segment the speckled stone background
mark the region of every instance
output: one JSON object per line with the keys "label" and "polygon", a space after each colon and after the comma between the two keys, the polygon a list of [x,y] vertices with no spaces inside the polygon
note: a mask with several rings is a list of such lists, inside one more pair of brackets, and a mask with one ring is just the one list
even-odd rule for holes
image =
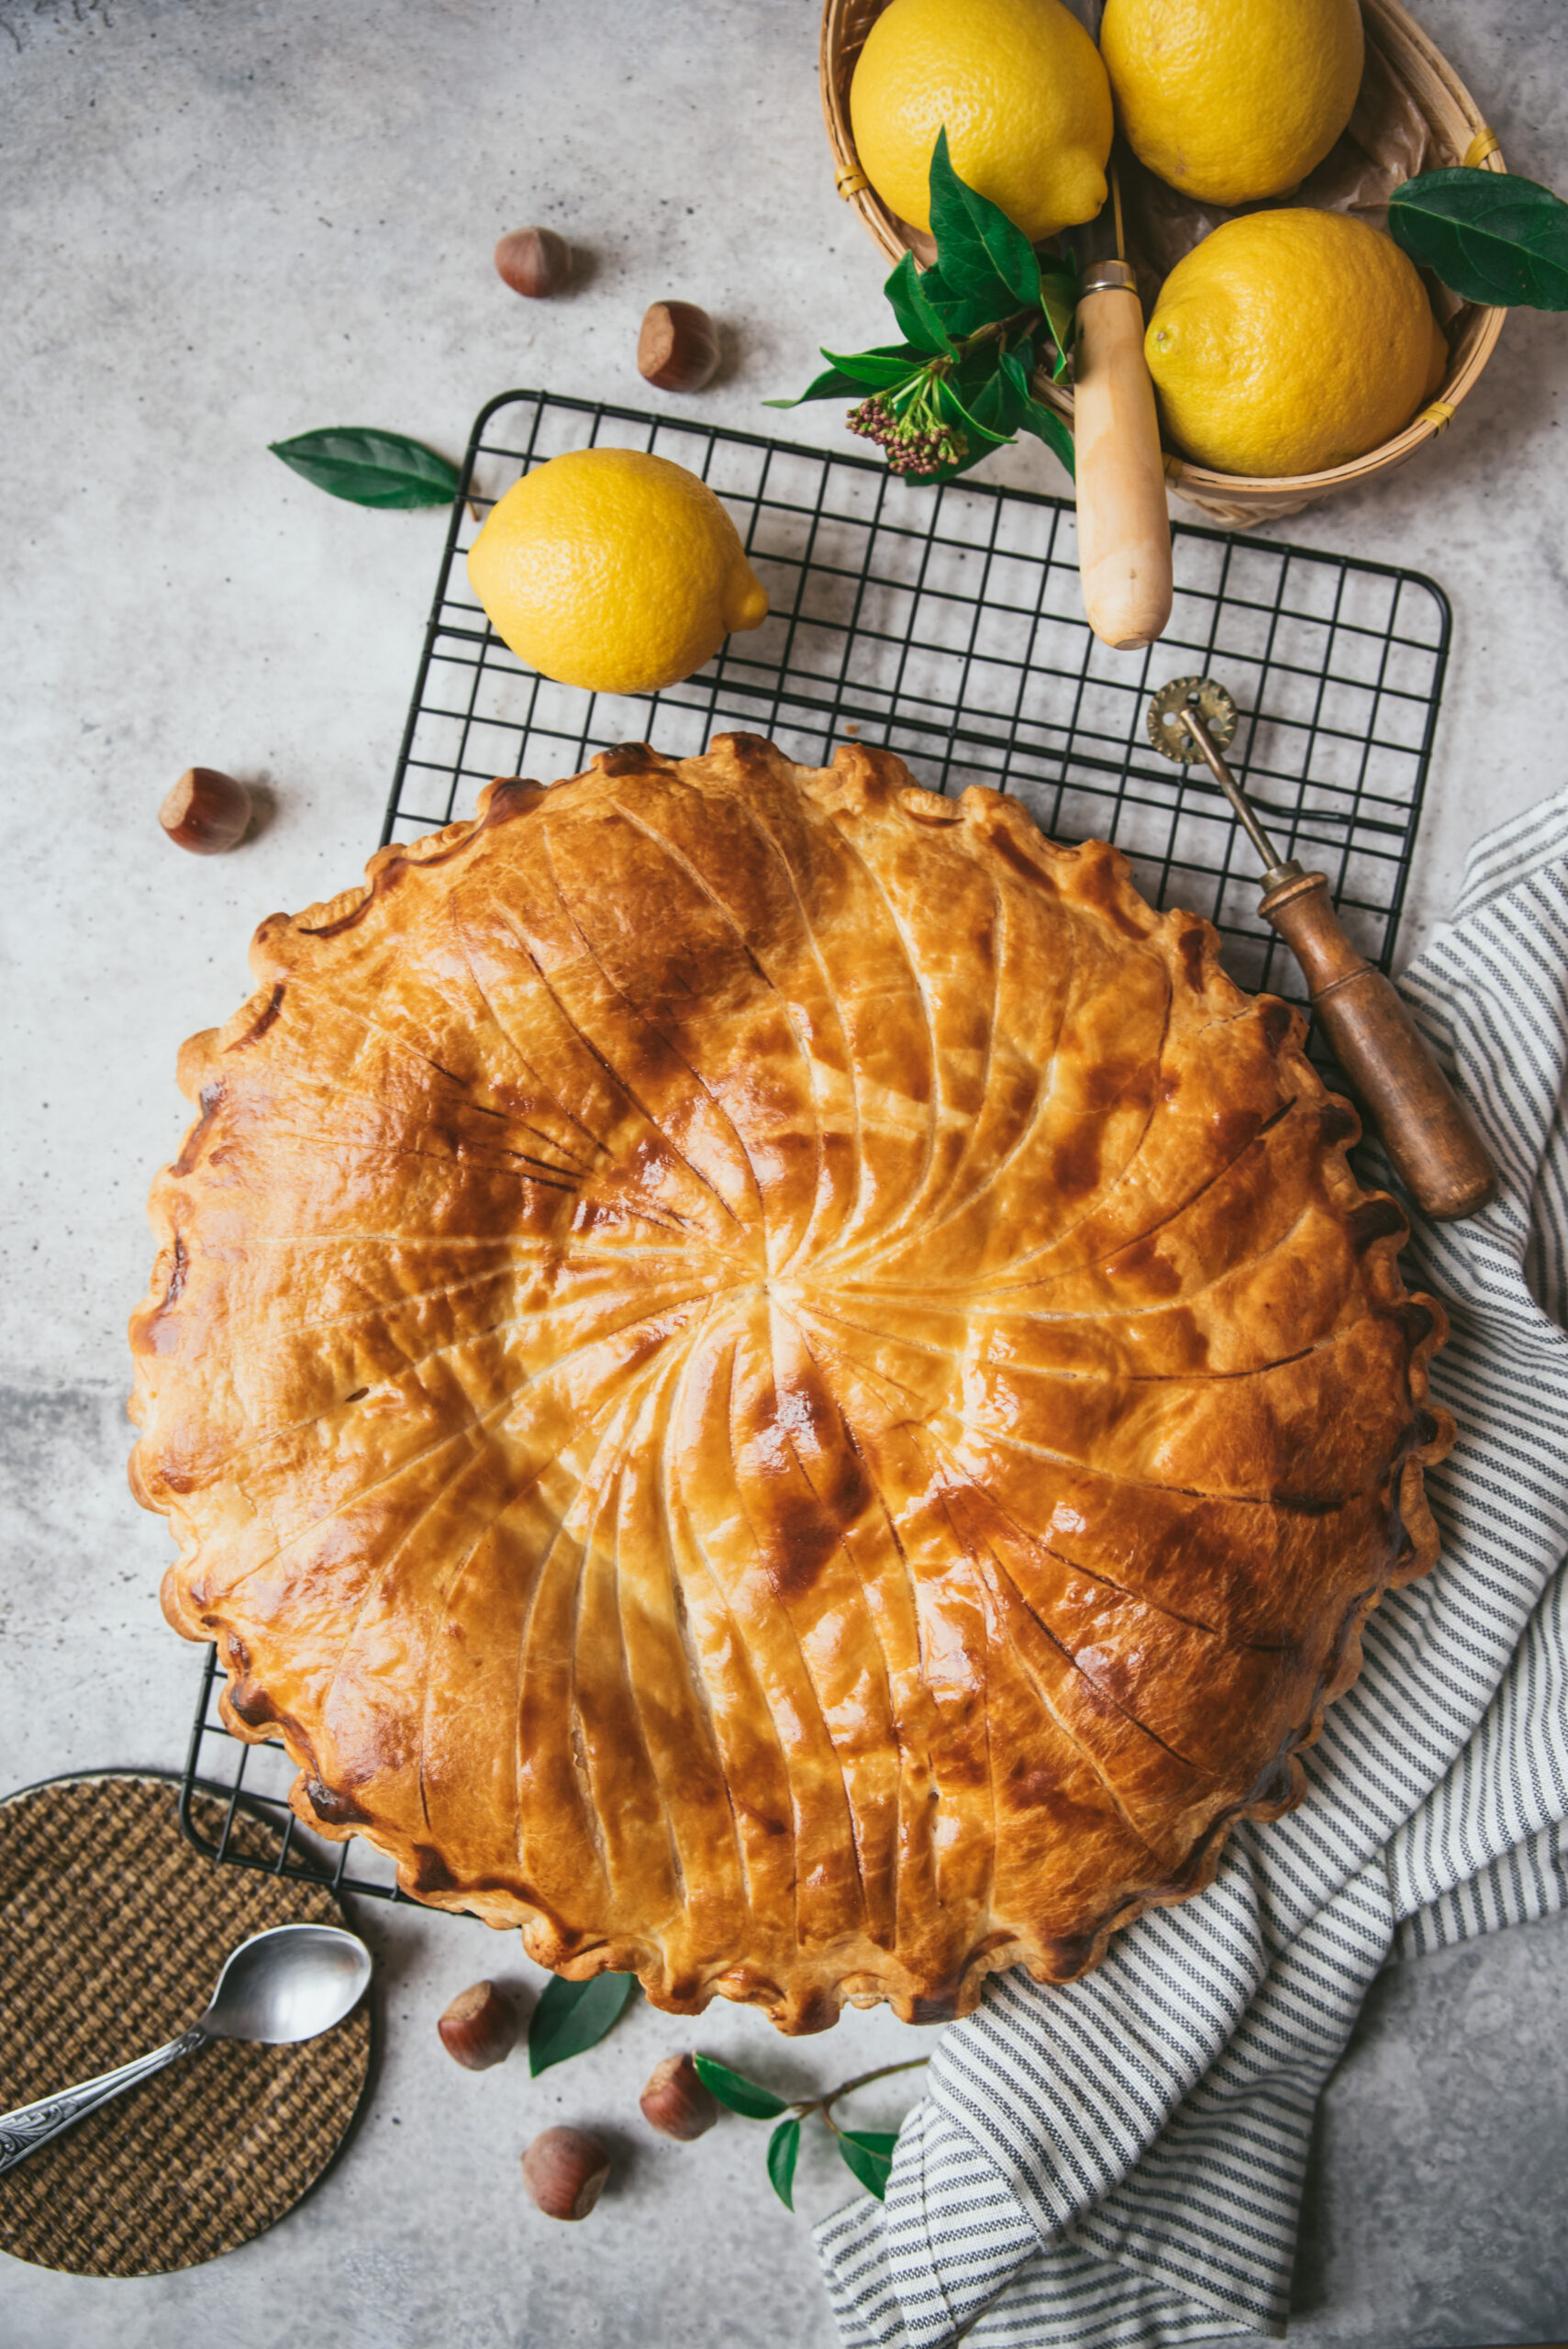
{"label": "speckled stone background", "polygon": [[[5,1190],[0,1320],[6,1513],[0,1578],[0,1789],[77,1766],[179,1764],[198,1665],[156,1609],[167,1536],[126,1494],[123,1321],[146,1276],[145,1181],[182,1131],[174,1048],[240,1001],[254,922],[340,888],[373,846],[440,546],[440,517],[370,514],[318,495],[266,454],[265,443],[324,423],[386,423],[460,454],[473,410],[518,383],[656,406],[632,368],[638,319],[660,295],[700,301],[723,323],[729,358],[702,412],[766,430],[761,399],[805,382],[817,346],[879,338],[879,258],[832,190],[816,95],[814,0],[0,0],[1,351],[0,746],[6,804]],[[824,2083],[907,2050],[912,2036],[881,2017],[851,2017],[827,2040],[784,2045],[757,2019],[722,2008],[693,2030],[639,2007],[595,2054],[531,2085],[521,2061],[471,2077],[440,2052],[434,2016],[475,1975],[539,1982],[509,1943],[471,1922],[376,1910],[364,1920],[382,1958],[387,2052],[364,2127],[323,2188],[272,2233],[208,2268],[145,2282],[77,2280],[0,2261],[0,2335],[10,2349],[828,2349],[833,2338],[805,2225],[843,2198],[845,2174],[824,2154],[805,2162],[796,2220],[766,2189],[760,2131],[729,2121],[692,2148],[657,2142],[638,2120],[635,2093],[658,2055],[692,2039],[786,2086]],[[1548,1922],[1387,1974],[1325,2102],[1306,2218],[1293,2336],[1307,2349],[1539,2342],[1568,2336],[1568,1923]],[[1450,433],[1388,484],[1289,522],[1274,534],[1430,570],[1456,605],[1454,653],[1404,948],[1447,906],[1475,834],[1561,785],[1568,734],[1568,321],[1520,314]],[[1568,9],[1562,0],[1414,0],[1415,10],[1488,107],[1512,168],[1546,179],[1568,173]],[[586,2228],[552,2226],[522,2199],[517,2156],[539,2126],[564,2118],[607,2128],[621,2155],[617,2182]],[[265,828],[233,857],[183,858],[157,831],[156,801],[191,762],[221,765],[265,787]],[[506,292],[489,262],[497,233],[534,220],[563,229],[590,263],[568,299],[528,306]],[[1035,444],[990,461],[1006,478],[1061,489],[1052,462]],[[833,407],[792,416],[786,432],[830,442],[841,429]]]}

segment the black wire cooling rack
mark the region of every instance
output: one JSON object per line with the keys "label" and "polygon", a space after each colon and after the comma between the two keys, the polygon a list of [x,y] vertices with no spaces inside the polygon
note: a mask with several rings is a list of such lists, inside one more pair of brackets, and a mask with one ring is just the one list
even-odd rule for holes
{"label": "black wire cooling rack", "polygon": [[[1173,675],[1217,674],[1243,712],[1230,760],[1284,853],[1326,872],[1346,930],[1368,959],[1388,968],[1407,884],[1446,667],[1451,613],[1440,588],[1416,572],[1182,523],[1173,530],[1175,598],[1167,634],[1144,653],[1116,654],[1095,640],[1083,617],[1071,503],[963,480],[935,490],[892,476],[882,462],[541,392],[512,391],[490,403],[474,421],[384,826],[383,841],[411,838],[470,813],[484,783],[520,774],[547,784],[582,770],[595,750],[634,740],[689,756],[725,729],[765,733],[799,762],[821,765],[846,737],[895,750],[925,785],[950,794],[974,783],[1014,793],[1054,838],[1105,837],[1127,852],[1144,896],[1207,916],[1222,934],[1225,963],[1241,985],[1300,997],[1294,962],[1257,911],[1256,863],[1206,770],[1176,767],[1154,752],[1143,729],[1150,695]],[[651,450],[702,475],[729,508],[772,606],[762,628],[730,640],[696,676],[654,696],[608,696],[557,685],[525,668],[496,638],[468,586],[463,559],[488,508],[522,473],[565,451],[594,445]],[[218,1718],[217,1658],[208,1652],[180,1809],[186,1834],[220,1861],[265,1867],[232,1846],[233,1820],[242,1806],[269,1816],[283,1834],[273,1873],[397,1899],[391,1865],[359,1839],[333,1847],[298,1825],[285,1801],[295,1771],[278,1748],[236,1740]],[[228,1796],[227,1820],[215,1842],[196,1827],[189,1798],[195,1787]]]}
{"label": "black wire cooling rack", "polygon": [[[936,489],[891,475],[882,462],[535,391],[496,398],[475,419],[382,836],[404,840],[472,812],[478,788],[499,774],[550,782],[582,770],[595,750],[634,740],[684,757],[726,728],[765,733],[799,762],[822,764],[846,736],[895,750],[925,785],[951,794],[974,783],[1014,793],[1056,839],[1108,838],[1128,852],[1145,897],[1207,916],[1226,939],[1226,963],[1240,985],[1290,994],[1298,985],[1290,953],[1257,913],[1256,863],[1206,770],[1176,767],[1153,751],[1143,729],[1150,694],[1175,674],[1217,674],[1244,714],[1232,761],[1284,852],[1328,872],[1336,904],[1360,951],[1386,968],[1400,912],[1433,738],[1450,638],[1451,607],[1434,582],[1409,571],[1182,523],[1173,531],[1175,600],[1167,634],[1145,653],[1116,654],[1098,643],[1084,620],[1072,503],[963,480]],[[702,475],[728,507],[772,604],[762,628],[731,639],[696,676],[654,696],[609,696],[555,685],[525,668],[494,634],[468,584],[464,557],[488,508],[520,474],[564,451],[594,445],[651,450]]]}

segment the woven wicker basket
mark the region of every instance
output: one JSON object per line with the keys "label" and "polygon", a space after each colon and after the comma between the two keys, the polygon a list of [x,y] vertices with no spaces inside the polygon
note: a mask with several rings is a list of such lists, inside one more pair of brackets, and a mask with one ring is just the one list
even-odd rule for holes
{"label": "woven wicker basket", "polygon": [[[1369,67],[1351,131],[1373,166],[1385,165],[1388,186],[1422,170],[1462,162],[1505,169],[1495,138],[1471,96],[1436,48],[1396,0],[1362,0]],[[1291,514],[1337,491],[1389,473],[1444,429],[1485,367],[1500,332],[1504,310],[1461,304],[1446,318],[1451,359],[1437,395],[1399,435],[1351,463],[1312,474],[1270,478],[1232,475],[1202,468],[1167,453],[1166,476],[1180,496],[1225,522],[1248,523]],[[893,262],[908,249],[924,263],[935,257],[931,239],[892,213],[872,190],[859,166],[850,125],[849,93],[853,68],[871,26],[888,0],[826,0],[820,40],[820,85],[839,192],[853,203],[876,243]],[[1128,171],[1124,191],[1129,247],[1147,295],[1152,295],[1159,274],[1140,250],[1140,174]],[[1040,376],[1036,389],[1071,421],[1072,393]],[[1301,192],[1313,201],[1317,174]]]}

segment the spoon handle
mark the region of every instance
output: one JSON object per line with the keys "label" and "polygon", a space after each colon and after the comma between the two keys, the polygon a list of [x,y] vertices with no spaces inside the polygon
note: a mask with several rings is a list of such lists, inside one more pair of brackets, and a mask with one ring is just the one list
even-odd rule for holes
{"label": "spoon handle", "polygon": [[11,2169],[40,2146],[92,2111],[205,2043],[208,2033],[198,2024],[166,2044],[76,2087],[0,2115],[0,2174]]}

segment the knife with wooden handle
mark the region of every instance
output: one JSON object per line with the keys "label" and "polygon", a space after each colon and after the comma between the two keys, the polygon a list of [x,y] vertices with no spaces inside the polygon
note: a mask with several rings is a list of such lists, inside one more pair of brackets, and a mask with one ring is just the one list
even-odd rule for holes
{"label": "knife with wooden handle", "polygon": [[[1155,399],[1144,355],[1144,322],[1133,272],[1126,261],[1119,189],[1113,153],[1107,167],[1108,196],[1096,220],[1067,232],[1080,269],[1083,288],[1077,310],[1073,397],[1079,565],[1086,616],[1096,637],[1118,651],[1139,650],[1161,637],[1171,615],[1173,586],[1170,524]],[[1097,44],[1103,0],[1082,0],[1076,12]]]}
{"label": "knife with wooden handle", "polygon": [[1144,356],[1144,321],[1132,270],[1118,258],[1090,262],[1078,305],[1074,373],[1074,434],[1079,568],[1086,615],[1096,636],[1118,651],[1140,650],[1162,636],[1173,607],[1173,576],[1170,524],[1154,395]]}

